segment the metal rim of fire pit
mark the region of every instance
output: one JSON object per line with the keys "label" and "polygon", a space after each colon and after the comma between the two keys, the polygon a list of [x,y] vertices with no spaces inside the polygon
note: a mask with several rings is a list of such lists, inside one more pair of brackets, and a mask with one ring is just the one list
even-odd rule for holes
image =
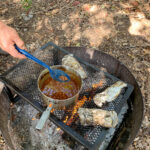
{"label": "metal rim of fire pit", "polygon": [[[117,75],[117,77],[122,79],[123,81],[125,77],[126,76],[121,76],[121,73],[125,71],[130,77],[132,81],[128,81],[128,79],[125,79],[125,81],[135,86],[134,92],[132,93],[131,98],[132,99],[137,95],[139,95],[138,101],[140,101],[137,103],[141,105],[140,111],[141,113],[139,118],[138,119],[138,123],[139,123],[136,127],[136,132],[134,132],[128,141],[125,143],[124,148],[125,149],[129,146],[137,134],[141,125],[143,119],[143,115],[144,105],[142,97],[141,92],[137,83],[134,77],[126,67],[120,62],[113,57],[104,53],[99,51],[95,51],[98,55],[98,53],[104,56],[109,58],[109,63],[111,62],[110,59],[111,59],[116,62],[117,67],[119,68],[123,67],[125,69],[121,69],[121,71],[115,70],[115,72],[111,71],[109,67],[104,64],[103,66],[107,68],[110,73]],[[6,84],[9,88],[13,88],[13,89],[18,95],[29,103],[34,107],[41,112],[43,112],[44,109],[35,101],[29,100],[26,95],[23,95],[21,91],[16,87],[13,86],[9,81],[5,79],[5,74],[12,71],[14,67],[17,67],[17,65],[16,65],[7,72],[2,75],[4,76],[1,76],[0,80]],[[66,127],[63,123],[58,120],[52,115],[51,114],[50,120],[54,122],[56,125],[61,126],[62,129],[69,134],[69,132],[74,132],[68,128],[67,131],[66,131]],[[41,46],[41,50],[46,48],[48,46],[53,44],[50,43],[48,43],[42,47]],[[79,142],[84,145],[85,143],[85,141],[82,141],[82,138],[80,139],[81,138],[77,139],[81,141]],[[118,141],[115,139],[114,138],[112,143],[117,143],[114,141]],[[92,146],[88,144],[90,143],[86,143],[88,147],[90,147]],[[132,105],[137,104],[135,103],[137,102],[133,101]],[[56,48],[60,48],[58,46],[52,45]],[[86,48],[78,48],[78,49],[82,49],[84,50]],[[64,48],[68,50],[70,49],[68,48]],[[86,63],[89,65],[91,64]],[[76,133],[73,134],[76,135]],[[77,51],[77,48],[75,48],[76,49]],[[90,62],[93,63],[95,62]],[[131,115],[130,117],[132,118]],[[135,119],[134,117],[133,120]],[[97,63],[96,65],[98,65]],[[135,121],[134,123],[136,123]],[[112,67],[113,69],[113,66]],[[134,109],[133,110],[134,112]]]}

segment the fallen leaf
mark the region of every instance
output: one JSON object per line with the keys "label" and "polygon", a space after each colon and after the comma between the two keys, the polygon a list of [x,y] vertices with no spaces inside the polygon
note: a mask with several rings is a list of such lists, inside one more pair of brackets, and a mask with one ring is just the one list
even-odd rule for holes
{"label": "fallen leaf", "polygon": [[105,7],[105,5],[101,5],[101,8],[104,9]]}
{"label": "fallen leaf", "polygon": [[46,12],[45,14],[46,16],[50,16],[51,14],[51,12]]}
{"label": "fallen leaf", "polygon": [[58,13],[59,9],[55,9],[51,11],[51,14],[54,15],[57,13]]}
{"label": "fallen leaf", "polygon": [[131,0],[133,1],[130,1],[130,4],[135,7],[138,7],[139,4],[140,3],[135,0]]}
{"label": "fallen leaf", "polygon": [[134,59],[135,57],[135,56],[129,53],[127,55]]}
{"label": "fallen leaf", "polygon": [[117,7],[113,6],[112,5],[111,10],[116,10],[116,8]]}
{"label": "fallen leaf", "polygon": [[127,46],[129,44],[127,43],[123,43],[123,46]]}
{"label": "fallen leaf", "polygon": [[129,8],[125,8],[124,11],[126,13],[130,13],[131,9]]}
{"label": "fallen leaf", "polygon": [[148,67],[150,67],[150,62],[146,61],[142,61],[142,63],[143,63]]}
{"label": "fallen leaf", "polygon": [[80,43],[77,43],[76,46],[79,47],[80,45]]}
{"label": "fallen leaf", "polygon": [[145,49],[143,50],[144,54],[150,54],[150,49]]}
{"label": "fallen leaf", "polygon": [[89,4],[85,4],[84,6],[83,4],[83,10],[85,11],[89,11],[90,7],[90,5]]}
{"label": "fallen leaf", "polygon": [[73,4],[73,6],[76,6],[80,4],[80,2],[78,1],[74,1]]}

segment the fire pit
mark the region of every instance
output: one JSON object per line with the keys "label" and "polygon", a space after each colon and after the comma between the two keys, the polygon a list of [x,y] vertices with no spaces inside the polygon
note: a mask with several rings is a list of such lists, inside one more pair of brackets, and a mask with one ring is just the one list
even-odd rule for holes
{"label": "fire pit", "polygon": [[[78,48],[64,48],[68,51],[66,51],[49,42],[39,50],[35,51],[34,55],[45,62],[50,65],[59,65],[64,55],[71,53],[75,55],[73,56],[80,62],[87,72],[88,76],[85,80],[83,87],[78,100],[73,106],[59,110],[53,110],[49,119],[74,139],[80,143],[85,147],[89,149],[94,150],[101,148],[115,149],[116,147],[124,149],[128,147],[135,137],[140,127],[143,115],[143,103],[141,93],[136,81],[132,75],[123,64],[118,61],[112,57],[104,53],[92,49]],[[123,116],[118,124],[116,128],[113,132],[113,135],[108,144],[105,143],[106,146],[102,147],[103,146],[107,136],[111,135],[111,129],[107,129],[100,126],[89,126],[85,127],[80,124],[79,118],[77,112],[78,108],[82,107],[87,108],[97,108],[92,99],[92,95],[96,92],[100,92],[104,90],[110,86],[118,80],[121,80],[127,83],[127,87],[126,87],[115,101],[102,106],[102,109],[107,110],[115,110],[119,116]],[[1,76],[1,80],[11,89],[35,108],[41,112],[44,110],[44,106],[37,88],[37,78],[40,72],[43,68],[40,66],[29,60],[24,60],[17,65],[12,68]],[[51,45],[56,48],[49,50],[47,47]],[[101,68],[106,68],[109,73],[103,72]],[[94,90],[94,86],[98,87],[97,90]]]}

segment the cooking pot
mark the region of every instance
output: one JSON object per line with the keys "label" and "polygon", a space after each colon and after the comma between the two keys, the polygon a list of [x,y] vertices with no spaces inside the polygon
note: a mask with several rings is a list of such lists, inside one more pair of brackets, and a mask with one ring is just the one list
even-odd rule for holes
{"label": "cooking pot", "polygon": [[[51,109],[53,108],[57,109],[61,109],[65,107],[67,107],[74,103],[75,101],[76,100],[77,100],[82,87],[82,81],[81,77],[78,73],[78,72],[74,70],[67,66],[60,65],[56,65],[51,67],[53,69],[58,69],[62,70],[67,73],[70,77],[70,78],[74,78],[76,83],[79,87],[79,88],[76,94],[69,98],[65,99],[55,99],[44,94],[41,89],[44,83],[44,81],[45,81],[49,78],[50,78],[49,72],[48,69],[43,70],[40,74],[37,82],[38,86],[38,89],[41,95],[42,95],[42,99],[45,105],[46,103],[47,107],[47,108],[43,113],[36,127],[36,129],[37,129],[41,130],[43,127],[50,114]],[[60,84],[62,84],[61,82]]]}

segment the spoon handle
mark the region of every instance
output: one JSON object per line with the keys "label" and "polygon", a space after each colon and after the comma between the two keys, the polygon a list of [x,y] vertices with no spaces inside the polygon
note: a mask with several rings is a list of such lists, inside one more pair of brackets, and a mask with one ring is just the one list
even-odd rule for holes
{"label": "spoon handle", "polygon": [[54,74],[51,68],[46,64],[32,55],[26,51],[22,49],[20,49],[16,44],[15,47],[18,51],[19,52],[24,55],[28,58],[32,60],[41,65],[49,70],[50,74]]}

